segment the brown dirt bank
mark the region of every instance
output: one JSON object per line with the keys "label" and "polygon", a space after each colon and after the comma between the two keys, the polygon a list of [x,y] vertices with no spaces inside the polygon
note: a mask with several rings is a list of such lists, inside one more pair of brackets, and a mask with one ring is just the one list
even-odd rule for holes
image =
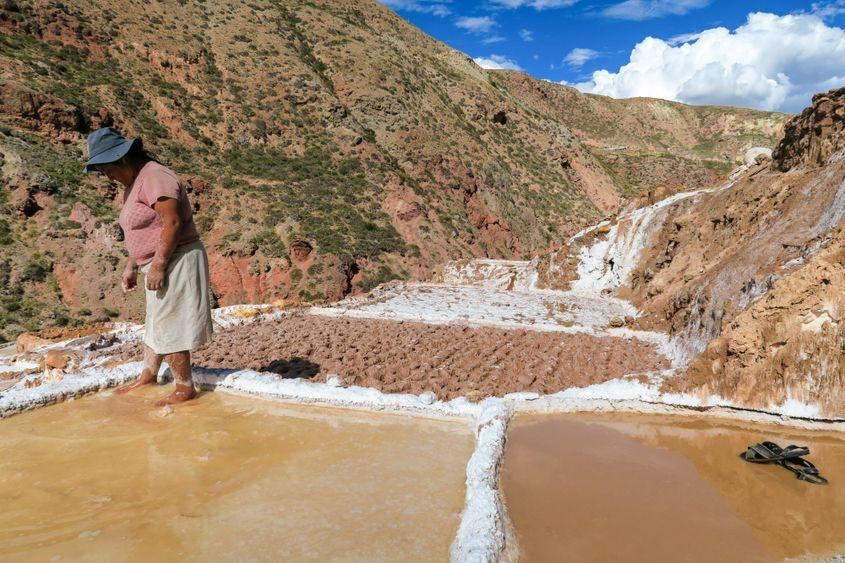
{"label": "brown dirt bank", "polygon": [[195,365],[214,368],[233,368],[275,372],[287,377],[302,377],[323,383],[329,374],[337,374],[344,385],[362,385],[393,393],[433,391],[441,400],[464,396],[474,399],[520,391],[552,393],[568,388],[594,384],[635,372],[669,368],[668,363],[650,344],[619,338],[445,325],[363,319],[349,319],[299,315],[272,322],[233,328],[216,335],[213,342],[195,352],[193,358]]}

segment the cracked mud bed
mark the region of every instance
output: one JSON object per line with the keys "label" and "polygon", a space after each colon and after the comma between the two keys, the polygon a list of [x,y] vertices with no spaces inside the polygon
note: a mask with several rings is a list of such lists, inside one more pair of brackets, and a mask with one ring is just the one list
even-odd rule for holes
{"label": "cracked mud bed", "polygon": [[[344,385],[362,385],[393,393],[419,393],[430,390],[443,400],[465,395],[470,399],[522,391],[552,393],[568,388],[592,385],[627,374],[669,368],[669,362],[656,352],[653,345],[636,340],[580,334],[548,333],[528,331],[364,319],[353,319],[300,315],[276,321],[233,328],[217,334],[212,343],[193,354],[194,365],[213,368],[251,369],[275,372],[290,378],[301,377],[324,382],[329,374],[336,374]],[[140,357],[140,349],[136,346],[122,351],[123,359]]]}

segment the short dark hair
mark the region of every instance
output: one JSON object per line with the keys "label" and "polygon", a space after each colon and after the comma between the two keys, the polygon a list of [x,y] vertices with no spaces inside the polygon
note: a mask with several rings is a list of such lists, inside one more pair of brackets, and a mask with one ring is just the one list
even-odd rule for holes
{"label": "short dark hair", "polygon": [[145,163],[150,161],[159,162],[157,158],[144,148],[142,139],[138,138],[131,146],[129,150],[124,157],[124,158],[128,157],[130,159]]}

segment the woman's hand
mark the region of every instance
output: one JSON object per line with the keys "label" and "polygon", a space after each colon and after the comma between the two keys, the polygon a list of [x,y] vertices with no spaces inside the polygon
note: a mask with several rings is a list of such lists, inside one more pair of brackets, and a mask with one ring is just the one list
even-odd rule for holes
{"label": "woman's hand", "polygon": [[166,268],[170,257],[176,247],[182,224],[178,209],[178,200],[170,197],[161,197],[153,204],[153,209],[158,213],[162,220],[162,230],[157,250],[154,256],[149,269],[146,274],[146,288],[151,291],[156,291],[164,288],[166,277]]}
{"label": "woman's hand", "polygon": [[155,291],[162,289],[165,285],[166,271],[164,266],[159,265],[154,262],[146,274],[146,290]]}
{"label": "woman's hand", "polygon": [[127,264],[122,275],[122,289],[124,293],[127,293],[134,290],[137,286],[137,272],[138,270],[137,265],[133,264]]}

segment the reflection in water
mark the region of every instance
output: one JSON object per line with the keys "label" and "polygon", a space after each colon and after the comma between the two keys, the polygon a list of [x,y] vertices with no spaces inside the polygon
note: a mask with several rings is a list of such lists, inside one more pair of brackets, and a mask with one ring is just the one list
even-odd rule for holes
{"label": "reflection in water", "polygon": [[262,559],[403,559],[414,553],[425,559],[446,559],[463,504],[465,466],[475,444],[469,424],[311,407],[300,407],[212,392],[169,413],[151,405],[163,392],[152,387],[135,396],[119,397],[103,394],[18,415],[0,423],[0,559],[48,559],[59,554],[63,559],[144,560],[165,558]]}
{"label": "reflection in water", "polygon": [[[506,501],[526,559],[547,560],[563,553],[571,560],[635,560],[740,561],[768,560],[845,552],[845,437],[832,433],[800,431],[768,426],[653,416],[595,414],[517,417],[509,433],[502,478]],[[812,460],[832,484],[820,487],[799,481],[792,474],[778,467],[745,463],[737,456],[750,444],[768,439],[785,446],[791,443],[810,446]]]}

